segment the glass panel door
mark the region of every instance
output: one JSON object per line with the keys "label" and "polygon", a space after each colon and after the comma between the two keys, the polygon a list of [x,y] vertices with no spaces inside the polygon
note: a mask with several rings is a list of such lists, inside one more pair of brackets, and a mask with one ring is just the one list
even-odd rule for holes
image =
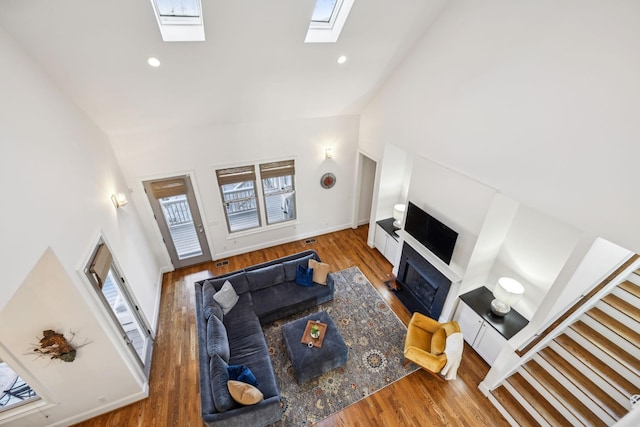
{"label": "glass panel door", "polygon": [[143,182],[144,187],[153,211],[155,218],[175,269],[212,260],[203,225],[189,176],[183,176]]}
{"label": "glass panel door", "polygon": [[144,362],[150,345],[150,335],[142,324],[140,320],[134,313],[135,309],[121,286],[119,279],[113,268],[111,268],[101,291],[115,317],[122,328],[128,342],[139,357],[140,361]]}
{"label": "glass panel door", "polygon": [[109,311],[112,318],[118,326],[125,343],[135,356],[147,375],[149,374],[153,341],[150,329],[143,314],[139,309],[134,297],[125,281],[124,277],[118,269],[114,261],[112,253],[101,238],[85,271],[94,288]]}

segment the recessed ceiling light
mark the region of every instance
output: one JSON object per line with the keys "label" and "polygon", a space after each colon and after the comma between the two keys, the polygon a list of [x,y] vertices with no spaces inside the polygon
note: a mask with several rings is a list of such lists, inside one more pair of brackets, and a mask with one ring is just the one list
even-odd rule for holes
{"label": "recessed ceiling light", "polygon": [[149,57],[151,58],[148,58],[147,62],[150,66],[155,67],[159,67],[160,65],[160,60],[154,57]]}
{"label": "recessed ceiling light", "polygon": [[341,64],[345,63],[347,61],[347,57],[343,55],[341,56],[337,59],[337,61],[340,65]]}

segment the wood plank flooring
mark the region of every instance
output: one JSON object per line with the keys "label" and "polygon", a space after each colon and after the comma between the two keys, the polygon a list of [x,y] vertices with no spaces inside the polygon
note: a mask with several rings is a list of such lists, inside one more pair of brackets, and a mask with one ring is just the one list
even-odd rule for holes
{"label": "wood plank flooring", "polygon": [[[333,272],[357,265],[404,323],[408,323],[410,315],[384,283],[393,266],[376,250],[366,245],[368,226],[362,226],[356,229],[349,229],[316,237],[316,242],[307,244],[302,240],[228,258],[229,264],[218,268],[211,262],[181,269],[164,275],[159,322],[150,377],[150,393],[149,398],[79,424],[84,427],[147,426],[201,426],[196,337],[193,282],[265,261],[309,249],[316,250],[324,262],[330,263]],[[421,369],[318,423],[319,427],[340,426],[509,426],[507,422],[477,387],[488,371],[488,365],[465,343],[463,358],[456,381],[441,381]]]}

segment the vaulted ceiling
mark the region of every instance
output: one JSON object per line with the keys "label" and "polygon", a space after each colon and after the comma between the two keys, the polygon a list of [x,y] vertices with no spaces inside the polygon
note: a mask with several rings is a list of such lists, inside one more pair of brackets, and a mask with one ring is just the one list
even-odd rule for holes
{"label": "vaulted ceiling", "polygon": [[[31,58],[52,78],[56,85],[108,134],[112,134],[204,124],[217,124],[357,114],[435,19],[447,0],[356,0],[337,44],[305,44],[304,39],[316,0],[202,0],[206,42],[163,42],[149,0],[111,0],[107,1],[67,0],[2,0],[0,10],[0,25]],[[159,68],[151,68],[146,61],[151,55],[159,58],[162,64]],[[339,55],[347,55],[348,61],[341,65],[336,62]]]}

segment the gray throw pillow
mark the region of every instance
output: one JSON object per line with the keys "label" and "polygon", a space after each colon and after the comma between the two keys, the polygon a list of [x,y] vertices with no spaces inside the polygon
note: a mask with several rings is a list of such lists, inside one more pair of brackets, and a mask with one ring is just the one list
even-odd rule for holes
{"label": "gray throw pillow", "polygon": [[228,280],[223,285],[221,289],[213,296],[214,300],[219,304],[222,310],[225,315],[234,307],[237,302],[239,298],[232,285]]}
{"label": "gray throw pillow", "polygon": [[230,350],[227,332],[223,323],[215,316],[211,316],[208,321],[207,326],[207,342],[206,346],[209,356],[212,357],[217,354],[226,362],[229,363],[230,354]]}

